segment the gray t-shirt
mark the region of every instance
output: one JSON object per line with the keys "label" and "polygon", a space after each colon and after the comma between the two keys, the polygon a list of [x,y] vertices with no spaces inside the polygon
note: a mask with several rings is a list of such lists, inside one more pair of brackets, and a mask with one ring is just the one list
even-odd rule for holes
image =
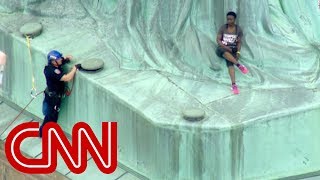
{"label": "gray t-shirt", "polygon": [[218,32],[218,36],[220,33],[222,36],[222,43],[227,46],[231,47],[235,47],[237,44],[237,39],[238,37],[242,38],[243,34],[242,29],[239,27],[241,26],[235,25],[236,27],[234,32],[232,33],[227,32],[227,27],[228,25],[226,24],[222,26],[221,27]]}

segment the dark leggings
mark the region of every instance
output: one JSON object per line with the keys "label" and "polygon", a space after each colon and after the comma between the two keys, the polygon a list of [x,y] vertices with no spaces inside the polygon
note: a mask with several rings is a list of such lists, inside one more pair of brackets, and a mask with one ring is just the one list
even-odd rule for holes
{"label": "dark leggings", "polygon": [[[219,46],[218,47],[216,50],[216,52],[217,56],[222,58],[225,59],[226,63],[227,67],[233,66],[235,64],[231,62],[227,60],[223,57],[223,55],[224,53],[228,51],[223,48]],[[235,53],[231,55],[235,56],[233,57],[236,57],[236,53]]]}
{"label": "dark leggings", "polygon": [[61,104],[61,98],[59,97],[49,97],[46,93],[45,96],[43,103],[43,114],[45,115],[44,120],[41,126],[40,127],[39,132],[39,136],[42,137],[42,130],[43,126],[49,122],[55,122],[55,124],[58,120],[59,109]]}

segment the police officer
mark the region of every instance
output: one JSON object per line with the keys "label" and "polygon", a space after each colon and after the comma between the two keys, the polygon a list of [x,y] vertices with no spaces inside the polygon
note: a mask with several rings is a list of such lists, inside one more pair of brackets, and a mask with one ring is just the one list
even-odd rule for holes
{"label": "police officer", "polygon": [[62,53],[56,50],[52,50],[47,54],[48,65],[44,69],[44,75],[45,73],[47,87],[44,92],[45,96],[43,103],[43,114],[45,115],[44,120],[39,130],[39,137],[42,137],[42,129],[45,124],[49,122],[54,122],[56,123],[58,119],[58,115],[62,96],[64,96],[65,90],[65,83],[73,79],[77,70],[81,67],[80,63],[74,66],[69,73],[64,73],[62,66],[63,65],[71,60],[72,56],[63,57]]}

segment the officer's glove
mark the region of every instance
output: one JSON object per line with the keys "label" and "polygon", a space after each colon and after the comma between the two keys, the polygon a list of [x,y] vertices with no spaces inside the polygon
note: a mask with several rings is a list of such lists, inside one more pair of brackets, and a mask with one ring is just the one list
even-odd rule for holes
{"label": "officer's glove", "polygon": [[63,65],[70,62],[70,59],[62,57],[62,65]]}
{"label": "officer's glove", "polygon": [[75,66],[78,70],[82,70],[81,64],[76,64]]}

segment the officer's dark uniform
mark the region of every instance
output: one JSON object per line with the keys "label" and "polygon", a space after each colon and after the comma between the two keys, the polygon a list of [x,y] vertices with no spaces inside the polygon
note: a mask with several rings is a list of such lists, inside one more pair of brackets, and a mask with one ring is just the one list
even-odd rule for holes
{"label": "officer's dark uniform", "polygon": [[[65,92],[65,82],[61,81],[60,81],[63,75],[65,75],[61,66],[57,67],[56,67],[51,64],[48,65],[44,67],[44,75],[45,73],[47,87],[45,91],[45,97],[43,103],[43,114],[45,115],[44,120],[39,130],[40,133],[39,136],[42,137],[42,129],[45,124],[49,122],[57,122],[58,118],[59,109],[61,104],[61,99]],[[70,61],[68,60],[63,59],[63,63],[62,65]]]}

